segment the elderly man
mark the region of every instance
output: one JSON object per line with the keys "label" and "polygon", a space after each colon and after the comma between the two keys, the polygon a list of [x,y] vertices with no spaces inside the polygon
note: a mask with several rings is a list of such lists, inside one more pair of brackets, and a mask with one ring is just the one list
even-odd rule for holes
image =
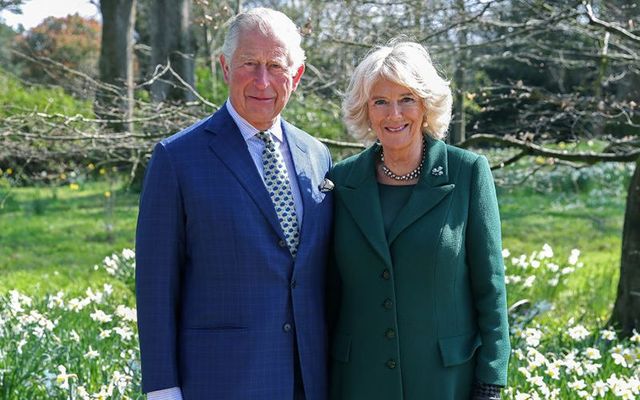
{"label": "elderly man", "polygon": [[237,15],[229,26],[220,61],[229,90],[229,99],[214,115],[158,143],[148,167],[141,199],[137,233],[137,287],[138,319],[142,364],[142,387],[151,399],[278,399],[326,399],[326,329],[324,323],[324,275],[331,224],[331,197],[325,175],[332,162],[326,146],[280,118],[280,113],[299,83],[304,70],[304,52],[300,46],[301,38],[293,22],[282,13],[260,7]]}

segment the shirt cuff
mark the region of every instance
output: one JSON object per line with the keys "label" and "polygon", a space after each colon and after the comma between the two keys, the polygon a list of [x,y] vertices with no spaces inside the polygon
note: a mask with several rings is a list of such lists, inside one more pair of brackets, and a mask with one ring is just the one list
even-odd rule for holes
{"label": "shirt cuff", "polygon": [[164,389],[147,393],[147,400],[182,400],[181,391],[179,387],[171,387],[173,388]]}

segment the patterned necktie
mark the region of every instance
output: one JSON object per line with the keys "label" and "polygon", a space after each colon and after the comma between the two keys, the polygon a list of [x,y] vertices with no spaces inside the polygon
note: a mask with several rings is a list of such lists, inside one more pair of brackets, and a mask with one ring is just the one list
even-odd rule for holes
{"label": "patterned necktie", "polygon": [[255,135],[265,143],[262,158],[264,169],[264,181],[273,203],[290,251],[294,258],[297,252],[299,241],[299,235],[298,222],[295,209],[295,205],[285,164],[281,154],[276,148],[273,140],[269,132],[260,132]]}

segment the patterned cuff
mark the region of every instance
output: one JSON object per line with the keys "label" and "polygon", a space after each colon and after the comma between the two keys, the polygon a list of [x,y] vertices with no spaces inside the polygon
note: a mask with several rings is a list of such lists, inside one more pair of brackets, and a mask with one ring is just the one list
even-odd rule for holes
{"label": "patterned cuff", "polygon": [[480,382],[476,382],[473,389],[472,396],[472,400],[500,400],[501,398],[500,392],[502,387],[495,385],[482,383]]}

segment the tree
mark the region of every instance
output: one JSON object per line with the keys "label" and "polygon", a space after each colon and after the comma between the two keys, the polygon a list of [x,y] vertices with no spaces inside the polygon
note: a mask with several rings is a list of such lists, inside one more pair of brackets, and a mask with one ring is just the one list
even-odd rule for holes
{"label": "tree", "polygon": [[[96,113],[107,118],[114,116],[129,120],[133,114],[133,89],[134,85],[133,68],[133,31],[135,20],[136,0],[101,0],[100,5],[103,20],[99,68],[100,80],[104,83],[111,85],[112,90],[102,87],[96,92]],[[133,131],[131,123],[125,124],[111,124],[116,131],[126,130]]]}
{"label": "tree", "polygon": [[180,79],[193,88],[195,70],[194,65],[193,42],[190,28],[191,24],[191,0],[157,0],[151,3],[151,61],[154,66],[170,64],[171,68],[180,78],[173,75],[166,74],[155,81],[151,87],[151,91],[153,100],[159,102],[167,100],[180,100],[189,101],[194,99],[193,92],[184,89],[184,85],[179,81]]}
{"label": "tree", "polygon": [[23,13],[22,12],[20,7],[24,4],[24,0],[0,0],[0,11],[2,11],[6,10],[13,13],[19,14]]}
{"label": "tree", "polygon": [[97,65],[100,48],[100,38],[101,26],[99,22],[75,14],[61,18],[49,17],[39,24],[19,37],[16,44],[16,49],[26,56],[19,59],[21,76],[33,82],[61,85],[76,94],[86,98],[92,97],[94,93],[90,93],[81,81],[70,80],[62,74],[59,69],[51,68],[45,63],[41,63],[41,59],[52,60],[70,69],[75,70],[92,78],[97,77]]}

